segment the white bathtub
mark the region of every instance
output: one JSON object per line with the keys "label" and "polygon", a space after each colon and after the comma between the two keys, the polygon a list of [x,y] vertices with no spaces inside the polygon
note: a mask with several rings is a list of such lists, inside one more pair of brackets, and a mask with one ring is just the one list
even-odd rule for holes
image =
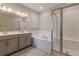
{"label": "white bathtub", "polygon": [[[46,52],[51,52],[51,32],[49,31],[38,31],[40,32],[33,33],[32,38],[33,36],[33,46],[34,46],[39,49],[40,49]],[[44,36],[45,34],[47,37],[46,39]]]}

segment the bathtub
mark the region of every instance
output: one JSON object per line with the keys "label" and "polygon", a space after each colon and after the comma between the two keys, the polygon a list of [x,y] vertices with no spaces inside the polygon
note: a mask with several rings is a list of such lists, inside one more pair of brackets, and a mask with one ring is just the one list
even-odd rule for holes
{"label": "bathtub", "polygon": [[[47,52],[51,52],[51,32],[49,31],[38,31],[40,32],[36,32],[32,34],[33,40],[33,46],[37,48],[42,50],[43,51]],[[48,37],[45,37],[46,36]]]}

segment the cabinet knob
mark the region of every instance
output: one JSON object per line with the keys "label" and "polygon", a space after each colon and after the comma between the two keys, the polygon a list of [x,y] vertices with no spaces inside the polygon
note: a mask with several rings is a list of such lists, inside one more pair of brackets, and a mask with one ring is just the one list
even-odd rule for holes
{"label": "cabinet knob", "polygon": [[27,38],[24,39],[27,40]]}

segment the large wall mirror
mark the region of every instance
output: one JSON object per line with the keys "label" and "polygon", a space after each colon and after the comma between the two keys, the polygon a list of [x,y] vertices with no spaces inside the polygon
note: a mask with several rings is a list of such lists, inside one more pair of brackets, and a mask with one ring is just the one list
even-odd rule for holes
{"label": "large wall mirror", "polygon": [[5,31],[17,31],[18,29],[16,19],[18,19],[18,17],[14,16],[13,15],[2,12],[0,14],[0,32]]}
{"label": "large wall mirror", "polygon": [[9,31],[26,31],[28,27],[27,23],[28,25],[28,23],[26,19],[28,18],[22,18],[17,16],[10,13],[2,12],[0,10],[0,32]]}

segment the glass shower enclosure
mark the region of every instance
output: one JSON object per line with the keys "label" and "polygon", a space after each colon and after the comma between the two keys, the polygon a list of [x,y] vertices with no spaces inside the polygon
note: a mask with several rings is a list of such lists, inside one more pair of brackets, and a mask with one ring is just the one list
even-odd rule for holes
{"label": "glass shower enclosure", "polygon": [[72,6],[71,6],[64,8],[61,9],[61,8],[52,12],[53,24],[53,33],[52,31],[53,35],[53,51],[58,51],[56,52],[62,53],[68,55],[79,56],[79,5],[74,5]]}
{"label": "glass shower enclosure", "polygon": [[59,18],[59,10],[52,13],[53,18],[52,16],[53,20],[53,50],[58,51],[59,53],[60,49],[60,42],[59,37],[59,33],[60,29],[59,31],[60,25],[59,26],[60,21],[58,20]]}

